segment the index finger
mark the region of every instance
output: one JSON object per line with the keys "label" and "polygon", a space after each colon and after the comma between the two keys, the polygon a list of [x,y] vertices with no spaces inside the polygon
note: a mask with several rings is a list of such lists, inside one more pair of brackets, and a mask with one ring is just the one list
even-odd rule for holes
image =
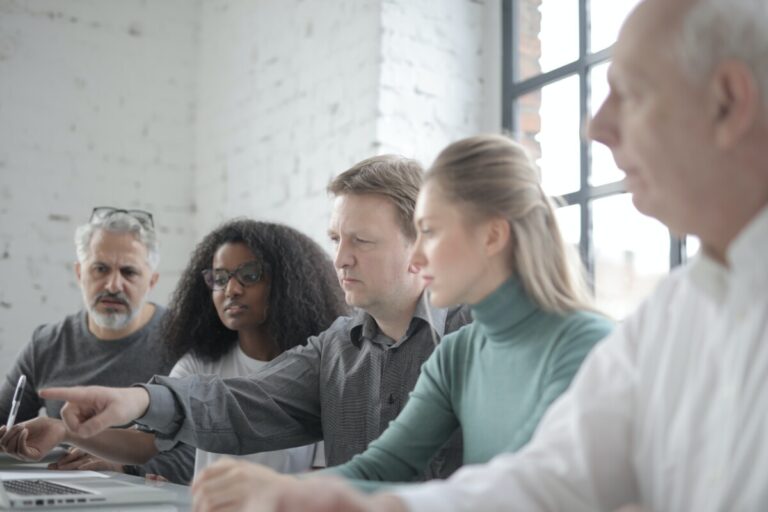
{"label": "index finger", "polygon": [[92,398],[92,392],[87,389],[89,388],[82,386],[75,386],[73,387],[54,387],[42,389],[39,391],[39,395],[43,398],[51,400],[70,401],[77,402],[90,399]]}

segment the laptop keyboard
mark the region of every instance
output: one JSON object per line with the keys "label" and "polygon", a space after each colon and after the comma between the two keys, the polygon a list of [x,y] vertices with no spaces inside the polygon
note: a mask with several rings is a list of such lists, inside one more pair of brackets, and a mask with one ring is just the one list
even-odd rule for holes
{"label": "laptop keyboard", "polygon": [[92,494],[90,492],[68,486],[57,484],[49,481],[41,480],[8,480],[2,482],[6,491],[25,496],[58,495],[73,495]]}

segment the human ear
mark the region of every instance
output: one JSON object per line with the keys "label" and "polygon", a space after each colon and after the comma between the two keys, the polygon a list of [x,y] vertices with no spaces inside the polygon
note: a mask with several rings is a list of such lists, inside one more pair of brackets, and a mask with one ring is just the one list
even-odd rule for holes
{"label": "human ear", "polygon": [[154,288],[159,279],[159,273],[155,272],[152,275],[149,286],[150,290]]}
{"label": "human ear", "polygon": [[486,228],[485,244],[486,254],[489,256],[493,256],[503,251],[507,246],[509,242],[511,233],[511,227],[508,220],[502,217],[494,217],[488,221]]}
{"label": "human ear", "polygon": [[730,149],[740,141],[751,128],[755,122],[760,106],[759,98],[760,94],[754,75],[744,62],[732,59],[719,62],[713,73],[711,92],[714,106],[714,117],[715,143],[719,149]]}
{"label": "human ear", "polygon": [[78,282],[81,280],[81,264],[78,260],[77,262],[75,262],[74,268],[75,272]]}

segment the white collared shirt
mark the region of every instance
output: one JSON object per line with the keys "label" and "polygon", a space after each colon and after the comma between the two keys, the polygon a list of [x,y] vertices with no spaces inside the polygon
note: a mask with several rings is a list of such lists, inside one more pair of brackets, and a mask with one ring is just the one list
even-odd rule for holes
{"label": "white collared shirt", "polygon": [[613,510],[627,503],[641,503],[652,511],[768,511],[768,209],[764,210],[741,232],[728,251],[729,269],[702,255],[669,276],[639,310],[590,354],[569,391],[551,407],[530,444],[518,454],[499,455],[486,465],[464,467],[449,480],[404,488],[397,491],[412,511],[580,511]]}

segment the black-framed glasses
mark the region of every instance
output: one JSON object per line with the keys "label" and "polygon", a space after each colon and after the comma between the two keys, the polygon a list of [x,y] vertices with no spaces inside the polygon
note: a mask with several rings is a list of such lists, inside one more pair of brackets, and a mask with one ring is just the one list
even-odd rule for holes
{"label": "black-framed glasses", "polygon": [[229,271],[225,269],[206,269],[202,271],[203,278],[207,286],[212,290],[221,290],[225,288],[233,276],[243,287],[248,287],[257,283],[262,280],[266,271],[268,266],[264,263],[256,261],[250,261],[239,265],[234,271]]}
{"label": "black-framed glasses", "polygon": [[111,216],[118,213],[124,213],[136,219],[146,228],[154,229],[154,222],[152,214],[144,210],[134,209],[123,209],[107,206],[101,206],[93,208],[89,222],[100,221],[106,219]]}

